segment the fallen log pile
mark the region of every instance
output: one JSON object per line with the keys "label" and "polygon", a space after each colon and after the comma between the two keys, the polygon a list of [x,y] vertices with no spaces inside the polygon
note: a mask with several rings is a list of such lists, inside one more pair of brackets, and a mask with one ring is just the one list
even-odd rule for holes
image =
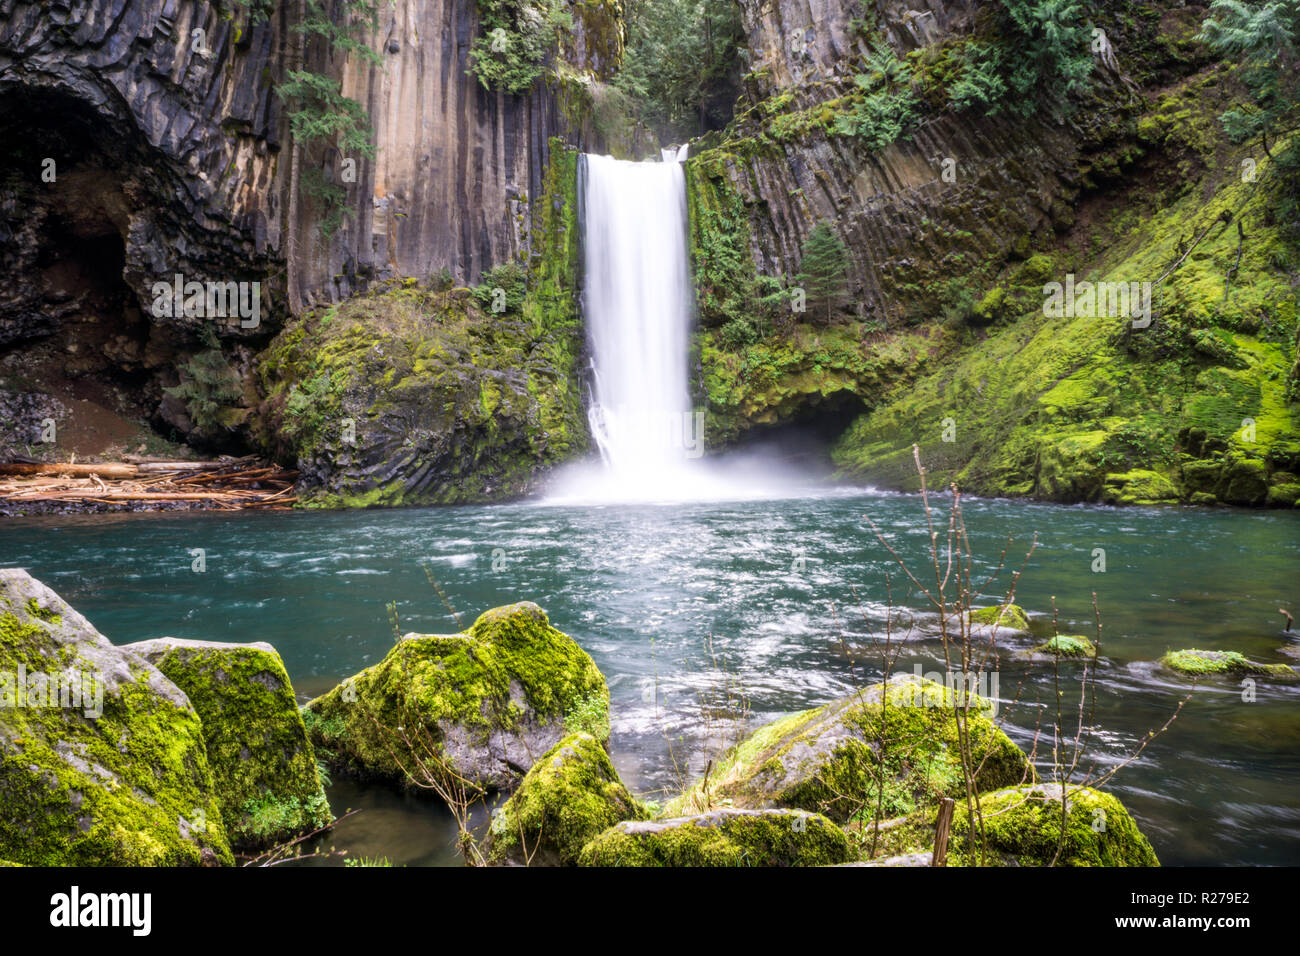
{"label": "fallen log pile", "polygon": [[28,461],[0,463],[0,504],[41,503],[119,505],[132,510],[178,502],[215,510],[239,510],[246,509],[287,510],[294,504],[293,483],[299,472],[285,469],[249,457],[200,462],[129,457],[121,463],[48,463]]}

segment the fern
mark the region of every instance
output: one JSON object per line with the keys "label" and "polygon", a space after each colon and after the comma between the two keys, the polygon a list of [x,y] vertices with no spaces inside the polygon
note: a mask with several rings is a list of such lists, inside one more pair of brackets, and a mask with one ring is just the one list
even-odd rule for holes
{"label": "fern", "polygon": [[1220,118],[1229,137],[1238,142],[1260,135],[1267,153],[1269,138],[1278,135],[1280,128],[1294,117],[1298,101],[1296,40],[1300,25],[1300,1],[1282,0],[1255,5],[1235,0],[1215,0],[1198,36],[1216,53],[1241,60],[1240,78],[1252,96],[1253,103],[1226,111]]}

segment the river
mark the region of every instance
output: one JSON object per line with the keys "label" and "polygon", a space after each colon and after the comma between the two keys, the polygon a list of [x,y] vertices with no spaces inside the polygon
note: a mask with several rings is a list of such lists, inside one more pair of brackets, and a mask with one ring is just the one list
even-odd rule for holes
{"label": "river", "polygon": [[[912,568],[922,571],[927,542],[919,496],[842,489],[767,500],[592,506],[530,502],[495,506],[379,511],[49,517],[0,522],[0,566],[22,566],[60,593],[117,645],[165,635],[212,640],[269,641],[282,654],[301,701],[380,659],[395,639],[385,606],[396,601],[402,631],[452,632],[487,608],[523,599],[535,601],[591,654],[610,683],[613,760],[630,788],[653,799],[679,786],[740,733],[787,712],[827,702],[879,674],[868,655],[852,664],[844,648],[866,647],[885,618],[887,572],[897,605],[923,609],[864,520],[868,514]],[[979,567],[992,568],[1011,534],[1010,567],[1018,566],[1035,531],[1039,541],[1016,594],[1041,632],[1055,596],[1063,632],[1095,636],[1090,594],[1095,590],[1105,628],[1090,762],[1103,769],[1126,756],[1191,693],[1179,718],[1108,785],[1133,813],[1165,864],[1300,864],[1300,686],[1260,682],[1255,702],[1244,702],[1238,681],[1214,680],[1196,687],[1152,665],[1166,650],[1193,647],[1237,650],[1262,661],[1295,661],[1280,649],[1300,647],[1300,633],[1284,633],[1279,607],[1295,610],[1300,591],[1300,514],[1183,508],[1128,509],[968,499],[964,508]],[[336,779],[329,793],[335,810],[362,807],[326,841],[357,856],[384,856],[398,864],[455,864],[451,819],[433,801]],[[999,663],[1005,728],[1027,750],[1051,692],[1051,666],[1033,667],[1015,703],[1029,640],[1011,638]],[[934,670],[941,654],[931,618],[920,615],[897,668]],[[202,548],[207,570],[195,572],[191,550]],[[452,611],[431,587],[423,566],[430,568]],[[1097,548],[1105,550],[1105,572],[1094,571]],[[1040,769],[1050,763],[1040,741]]]}

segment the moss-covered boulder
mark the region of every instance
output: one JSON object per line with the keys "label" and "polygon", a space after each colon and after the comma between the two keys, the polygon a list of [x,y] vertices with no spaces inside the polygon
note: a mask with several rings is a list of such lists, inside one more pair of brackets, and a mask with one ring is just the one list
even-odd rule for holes
{"label": "moss-covered boulder", "polygon": [[128,645],[124,648],[146,659],[185,692],[201,719],[208,758],[222,807],[222,816],[231,844],[241,848],[265,847],[327,824],[332,818],[311,746],[287,672],[278,653],[267,643],[238,644],[163,638]]}
{"label": "moss-covered boulder", "polygon": [[575,865],[584,846],[595,837],[620,821],[645,819],[647,814],[621,781],[602,744],[589,734],[577,733],[564,738],[535,763],[511,797],[494,813],[487,841],[486,856],[491,864],[540,865]]}
{"label": "moss-covered boulder", "polygon": [[852,861],[854,852],[846,833],[824,816],[801,811],[720,809],[692,816],[646,821],[621,822],[598,836],[584,847],[579,861],[582,866],[697,867],[822,866]]}
{"label": "moss-covered boulder", "polygon": [[1179,499],[1179,490],[1167,477],[1157,472],[1143,469],[1135,469],[1127,472],[1107,475],[1104,483],[1103,498],[1108,504],[1125,505],[1142,505],[1172,502]]}
{"label": "moss-covered boulder", "polygon": [[1096,645],[1086,637],[1074,635],[1058,635],[1036,646],[1033,650],[1035,654],[1066,658],[1092,658],[1096,656],[1097,650]]}
{"label": "moss-covered boulder", "polygon": [[1293,678],[1298,675],[1293,668],[1285,664],[1266,664],[1253,661],[1238,652],[1193,649],[1168,652],[1159,662],[1165,667],[1184,675],[1196,677],[1215,675],[1261,676],[1285,678]]}
{"label": "moss-covered boulder", "polygon": [[981,608],[972,608],[970,612],[970,624],[985,627],[992,627],[996,626],[999,631],[1029,631],[1029,621],[1027,615],[1019,605],[1013,604]]}
{"label": "moss-covered boulder", "polygon": [[[942,684],[902,674],[885,685],[875,685],[855,695],[818,708],[794,714],[762,728],[730,751],[708,776],[666,807],[669,814],[698,812],[720,806],[745,808],[784,807],[814,811],[842,823],[869,806],[874,810],[883,784],[884,812],[889,816],[903,815],[945,796],[965,795],[954,705],[958,693]],[[987,702],[971,693],[967,721],[977,787],[992,790],[1031,780],[1033,772],[1025,754],[992,722]]]}
{"label": "moss-covered boulder", "polygon": [[958,801],[951,827],[949,865],[985,864],[1042,866],[1053,864],[1063,866],[1160,866],[1155,852],[1120,801],[1112,795],[1089,788],[1068,786],[1064,811],[1065,835],[1062,844],[1062,790],[1059,784],[1042,784],[1008,789],[980,796],[980,811],[989,854],[969,848],[970,817],[963,801]]}
{"label": "moss-covered boulder", "polygon": [[405,781],[404,767],[435,757],[476,786],[508,790],[566,734],[583,730],[603,742],[608,738],[608,689],[593,661],[571,638],[551,626],[545,612],[535,604],[523,602],[487,611],[464,633],[453,635],[405,635],[382,661],[305,705],[304,718],[317,753],[335,767],[360,776]]}
{"label": "moss-covered boulder", "polygon": [[0,856],[23,864],[161,866],[233,863],[207,758],[200,719],[184,693],[147,661],[113,645],[58,595],[20,569],[0,569]]}
{"label": "moss-covered boulder", "polygon": [[1265,462],[1257,458],[1240,455],[1232,455],[1225,461],[1217,492],[1219,498],[1225,502],[1238,505],[1258,505],[1266,502],[1268,491],[1268,469]]}
{"label": "moss-covered boulder", "polygon": [[536,214],[530,218],[528,270],[509,262],[483,273],[477,289],[453,288],[450,275],[423,288],[413,278],[377,284],[365,293],[290,321],[258,358],[257,368],[264,399],[250,426],[268,452],[299,467],[298,498],[311,506],[383,506],[477,502],[517,497],[533,489],[548,468],[586,452],[590,440],[579,359],[585,343],[575,297],[579,262],[576,181],[577,153],[554,138],[541,194],[532,198]]}

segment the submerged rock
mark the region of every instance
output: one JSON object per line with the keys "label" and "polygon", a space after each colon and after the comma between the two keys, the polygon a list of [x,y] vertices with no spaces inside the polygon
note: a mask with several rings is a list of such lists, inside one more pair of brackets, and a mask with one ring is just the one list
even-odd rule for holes
{"label": "submerged rock", "polygon": [[586,731],[602,742],[608,738],[608,689],[593,661],[571,638],[550,626],[545,611],[531,602],[523,602],[487,611],[464,633],[448,636],[408,634],[381,661],[304,706],[308,732],[319,754],[335,766],[361,776],[406,781],[406,768],[437,758],[474,786],[495,790],[513,787],[538,759],[570,732]]}
{"label": "submerged rock", "polygon": [[1238,652],[1230,651],[1188,649],[1168,653],[1159,661],[1162,665],[1181,674],[1192,676],[1202,676],[1218,674],[1287,677],[1297,677],[1296,670],[1285,664],[1266,664],[1253,661]]}
{"label": "submerged rock", "polygon": [[[1066,796],[1065,837],[1062,845],[1062,792],[1060,784],[1041,784],[1033,786],[1011,788],[980,797],[980,811],[993,863],[1005,865],[1049,865],[1074,866],[1160,866],[1154,851],[1118,798],[1090,788],[1069,786]],[[980,861],[971,856],[968,837],[970,817],[963,801],[958,801],[952,824],[948,865],[962,865]]]}
{"label": "submerged rock", "polygon": [[167,637],[128,645],[124,648],[148,660],[185,692],[201,719],[208,758],[222,807],[222,816],[231,845],[250,849],[272,845],[329,823],[332,817],[309,740],[283,661],[271,645],[264,643],[239,644],[186,640]]}
{"label": "submerged rock", "polygon": [[1029,631],[1028,617],[1022,608],[1014,603],[1000,606],[981,608],[973,608],[970,612],[970,624],[991,627],[996,625],[999,630],[1018,631]]}
{"label": "submerged rock", "polygon": [[848,835],[823,815],[791,810],[751,810],[721,809],[697,815],[648,821],[630,821],[617,824],[587,844],[580,855],[581,866],[693,867],[816,866],[844,863],[854,859]]}
{"label": "submerged rock", "polygon": [[214,790],[199,717],[184,693],[146,660],[113,645],[55,593],[21,569],[0,569],[0,857],[32,865],[104,865],[159,866],[233,863]]}
{"label": "submerged rock", "polygon": [[494,814],[485,854],[490,863],[526,865],[575,865],[585,844],[618,822],[645,819],[646,812],[621,782],[602,744],[589,734],[578,733],[566,737],[534,764],[513,795]]}
{"label": "submerged rock", "polygon": [[[667,813],[697,812],[721,805],[745,808],[790,807],[821,813],[841,823],[877,802],[882,765],[884,770],[884,812],[892,817],[947,796],[964,795],[954,691],[934,682],[903,674],[889,682],[887,696],[883,683],[822,707],[797,713],[758,730],[726,755],[710,775],[668,806]],[[987,702],[972,694],[967,720],[973,761],[978,770],[975,784],[981,789],[996,789],[1030,780],[1034,774],[1024,753],[991,721]]]}

